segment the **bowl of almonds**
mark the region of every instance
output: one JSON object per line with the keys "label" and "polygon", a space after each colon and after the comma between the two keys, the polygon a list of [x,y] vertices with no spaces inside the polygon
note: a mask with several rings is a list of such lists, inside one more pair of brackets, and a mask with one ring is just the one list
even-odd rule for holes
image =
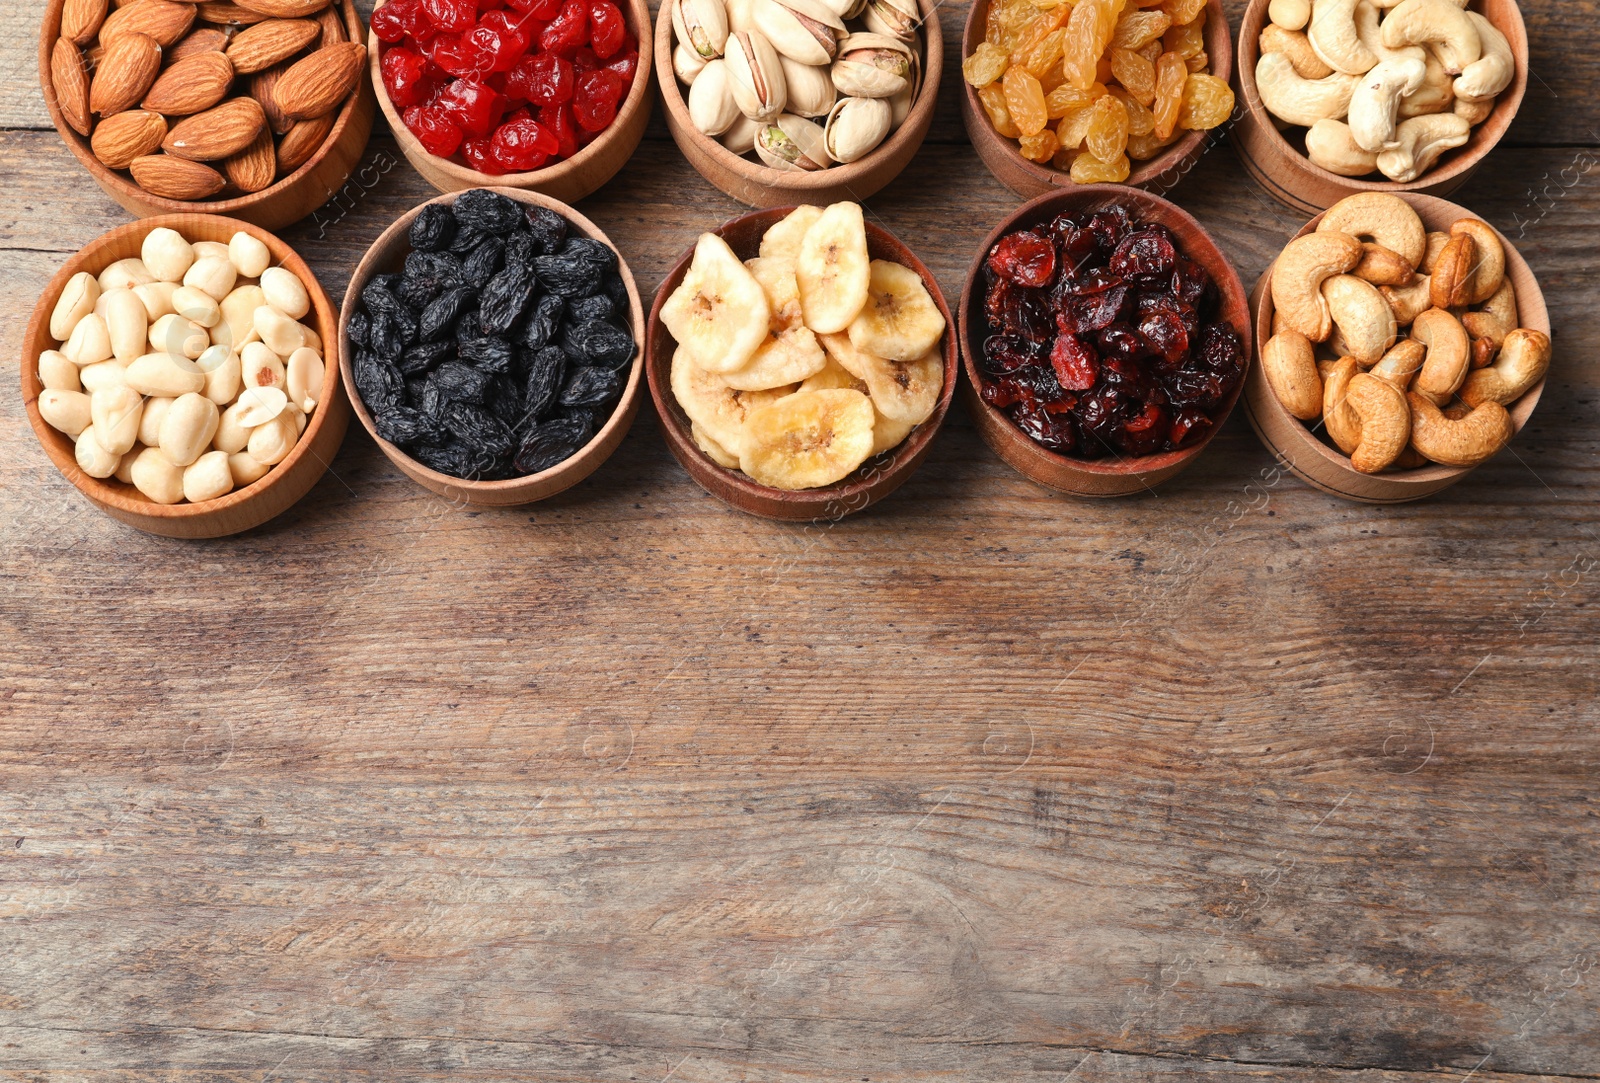
{"label": "bowl of almonds", "polygon": [[230,215],[270,230],[309,216],[345,184],[366,148],[376,106],[366,77],[365,33],[353,0],[253,0],[195,3],[176,0],[49,0],[38,46],[41,86],[55,125],[72,151],[111,197],[138,217],[194,212]]}

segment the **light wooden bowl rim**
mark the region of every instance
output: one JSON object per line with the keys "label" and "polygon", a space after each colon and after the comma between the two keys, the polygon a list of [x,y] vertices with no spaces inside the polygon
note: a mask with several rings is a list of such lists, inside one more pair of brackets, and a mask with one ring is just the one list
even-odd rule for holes
{"label": "light wooden bowl rim", "polygon": [[809,193],[844,188],[869,180],[884,161],[904,151],[908,160],[923,140],[937,106],[938,93],[943,73],[943,39],[936,0],[918,0],[923,19],[923,83],[904,122],[870,153],[856,161],[814,171],[780,171],[727,149],[717,139],[704,135],[693,124],[671,60],[673,47],[671,13],[676,0],[662,0],[655,23],[654,44],[657,78],[666,109],[686,137],[745,185],[791,195],[800,203],[810,202]]}
{"label": "light wooden bowl rim", "polygon": [[605,243],[617,256],[618,268],[628,293],[635,352],[628,380],[606,423],[569,458],[537,474],[492,481],[464,479],[429,468],[400,447],[381,438],[354,382],[353,355],[348,338],[348,321],[360,304],[360,293],[374,276],[402,261],[411,250],[408,235],[411,225],[427,206],[453,203],[468,190],[440,194],[405,213],[375,240],[352,273],[337,324],[341,376],[352,407],[362,425],[386,456],[417,482],[438,493],[437,486],[474,494],[506,496],[537,487],[587,466],[584,477],[594,468],[588,466],[593,450],[603,445],[618,427],[632,423],[630,401],[636,398],[643,378],[644,326],[643,308],[637,284],[620,250],[597,225],[567,204],[536,191],[493,185],[484,187],[521,203],[541,205],[563,216],[582,235]]}
{"label": "light wooden bowl rim", "polygon": [[[1037,474],[1020,471],[1040,484],[1050,485],[1043,475],[1076,473],[1094,477],[1125,477],[1175,471],[1192,463],[1208,446],[1224,426],[1243,393],[1254,357],[1253,332],[1248,295],[1231,261],[1199,221],[1172,201],[1141,188],[1106,184],[1060,188],[1037,197],[1009,214],[985,237],[966,275],[960,313],[960,340],[966,376],[973,389],[972,401],[988,416],[1017,435],[1036,453]],[[1085,460],[1046,449],[1021,432],[1004,412],[983,401],[976,391],[981,386],[977,363],[982,347],[983,322],[970,320],[969,315],[982,300],[981,276],[990,250],[1002,236],[1029,223],[1046,220],[1064,212],[1098,208],[1117,203],[1132,203],[1141,220],[1169,226],[1177,220],[1210,250],[1207,255],[1227,273],[1219,276],[1210,263],[1203,263],[1219,292],[1218,319],[1230,319],[1241,338],[1244,358],[1240,380],[1207,434],[1197,443],[1177,450],[1138,457]],[[1180,250],[1180,254],[1199,263],[1192,240]]]}
{"label": "light wooden bowl rim", "polygon": [[[1017,140],[1005,138],[995,131],[982,107],[975,88],[963,78],[964,115],[977,130],[968,132],[974,141],[982,139],[1040,185],[1069,190],[1084,187],[1073,182],[1066,172],[1023,158]],[[1203,145],[1217,133],[1213,130],[1189,131],[1154,158],[1134,165],[1124,185],[1141,188],[1159,183],[1170,170],[1179,169],[1179,175],[1164,187],[1171,189],[1187,170],[1181,167],[1186,160],[1204,153]],[[1231,28],[1220,0],[1207,0],[1206,43],[1211,75],[1229,83],[1233,59]],[[962,59],[969,57],[986,34],[983,22],[992,0],[973,0],[966,17],[962,38]]]}
{"label": "light wooden bowl rim", "polygon": [[[1261,101],[1255,78],[1255,67],[1259,57],[1259,39],[1270,0],[1249,0],[1243,17],[1237,45],[1238,55],[1237,68],[1243,105],[1272,147],[1288,160],[1322,182],[1342,188],[1349,192],[1368,191],[1402,194],[1433,189],[1470,174],[1499,143],[1514,120],[1525,94],[1528,77],[1529,47],[1525,24],[1517,0],[1508,0],[1504,8],[1511,21],[1510,27],[1494,23],[1512,46],[1516,69],[1511,84],[1497,96],[1492,114],[1470,132],[1468,144],[1444,153],[1434,167],[1411,182],[1381,181],[1342,176],[1323,169],[1287,140]],[[1482,0],[1468,0],[1467,6],[1482,15]]]}
{"label": "light wooden bowl rim", "polygon": [[[947,416],[959,372],[959,351],[956,341],[956,324],[935,276],[905,243],[887,229],[866,221],[869,250],[879,259],[886,250],[917,272],[946,320],[944,385],[934,411],[896,447],[871,457],[841,483],[805,490],[784,490],[763,485],[736,469],[721,467],[701,450],[692,438],[689,419],[670,390],[670,358],[665,344],[675,341],[661,318],[661,308],[683,279],[695,253],[692,245],[676,260],[661,282],[651,307],[646,355],[650,392],[671,449],[703,489],[741,511],[774,518],[753,505],[764,503],[816,511],[814,518],[837,518],[859,511],[891,492],[916,470]],[[710,230],[721,238],[737,228],[768,227],[795,210],[795,206],[753,209]],[[704,483],[692,462],[736,495],[727,498]],[[889,460],[881,467],[872,466],[887,455]],[[660,366],[654,361],[658,351],[664,356]]]}
{"label": "light wooden bowl rim", "polygon": [[[59,35],[60,18],[66,0],[47,0],[39,47],[41,90],[54,125],[68,147],[101,186],[156,208],[164,214],[203,214],[227,216],[247,211],[273,201],[320,166],[344,137],[356,115],[361,94],[359,85],[341,108],[333,127],[317,151],[293,173],[278,179],[261,191],[231,198],[199,201],[180,201],[150,193],[119,172],[109,169],[93,154],[89,138],[80,135],[67,123],[54,93],[50,54]],[[333,0],[340,5],[349,41],[359,42],[364,29],[354,0]]]}
{"label": "light wooden bowl rim", "polygon": [[[1306,423],[1290,414],[1267,385],[1265,394],[1256,396],[1260,403],[1246,403],[1258,435],[1271,451],[1280,451],[1255,422],[1254,409],[1266,409],[1296,433],[1300,446],[1315,453],[1321,461],[1358,488],[1375,481],[1425,488],[1417,497],[1431,494],[1467,476],[1478,467],[1453,467],[1435,464],[1409,470],[1367,475],[1355,470],[1347,457],[1313,433]],[[1496,228],[1507,257],[1506,277],[1513,278],[1517,296],[1519,326],[1549,334],[1552,329],[1543,294],[1531,269],[1510,240]],[[1470,217],[1495,227],[1466,208],[1436,196],[1412,192],[1394,192],[1414,208],[1430,230],[1438,228],[1435,223]],[[1253,294],[1257,351],[1271,334],[1274,307],[1270,287],[1275,262],[1264,271]],[[1514,427],[1513,440],[1531,418],[1548,380],[1548,374],[1510,407]],[[1313,217],[1290,240],[1314,231],[1327,211]],[[1334,489],[1319,479],[1310,483],[1360,500],[1368,498]],[[1293,471],[1309,482],[1299,467]]]}
{"label": "light wooden bowl rim", "polygon": [[[248,222],[212,215],[185,213],[140,219],[116,228],[91,241],[57,271],[34,308],[24,340],[21,369],[23,396],[30,423],[46,452],[63,475],[92,501],[134,516],[173,521],[211,516],[253,501],[290,474],[295,465],[312,453],[313,439],[330,417],[339,411],[338,398],[344,393],[338,374],[338,320],[326,292],[303,258],[277,236]],[[189,240],[215,240],[225,244],[236,232],[245,232],[267,244],[275,265],[292,271],[306,287],[316,315],[325,368],[319,403],[289,455],[258,480],[212,500],[158,505],[131,486],[113,479],[92,479],[77,466],[73,440],[44,421],[36,403],[42,388],[37,369],[40,352],[34,344],[50,340],[48,328],[53,309],[68,281],[81,270],[98,274],[115,261],[102,258],[112,246],[162,227],[174,229]],[[322,461],[318,475],[330,465]]]}
{"label": "light wooden bowl rim", "polygon": [[[624,138],[633,116],[648,105],[652,58],[651,50],[645,48],[646,32],[651,26],[646,0],[619,0],[630,30],[634,32],[639,44],[639,61],[629,91],[611,124],[573,157],[534,171],[496,175],[480,172],[451,160],[432,155],[406,126],[388,94],[381,75],[381,51],[389,46],[368,29],[369,75],[378,104],[402,153],[408,158],[421,155],[435,169],[459,184],[459,190],[478,188],[506,188],[529,189],[556,185],[584,169],[593,160],[601,156],[617,139]],[[374,13],[389,1],[378,0]]]}

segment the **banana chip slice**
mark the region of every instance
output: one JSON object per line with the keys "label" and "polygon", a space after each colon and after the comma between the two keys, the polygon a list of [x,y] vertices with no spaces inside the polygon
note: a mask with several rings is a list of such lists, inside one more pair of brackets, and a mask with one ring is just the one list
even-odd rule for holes
{"label": "banana chip slice", "polygon": [[662,308],[662,318],[682,351],[686,351],[693,364],[710,372],[728,372],[744,367],[767,338],[771,314],[763,287],[721,238],[706,232],[697,241],[694,257],[684,279]]}
{"label": "banana chip slice", "polygon": [[741,455],[746,443],[745,430],[748,415],[752,410],[773,403],[794,390],[794,385],[761,391],[743,391],[729,387],[720,374],[709,372],[695,364],[681,346],[674,354],[671,372],[671,385],[675,398],[691,421],[732,456]]}
{"label": "banana chip slice", "polygon": [[873,452],[876,415],[871,401],[858,391],[843,389],[795,393],[749,412],[745,427],[745,444],[740,456],[741,469],[759,483],[788,491],[831,485],[851,475]]}
{"label": "banana chip slice", "polygon": [[919,424],[932,414],[943,390],[944,358],[937,347],[913,361],[898,361],[882,358],[857,349],[845,333],[820,336],[825,349],[842,367],[865,383],[875,407],[890,419]]}
{"label": "banana chip slice", "polygon": [[691,435],[697,447],[718,465],[727,469],[738,469],[740,465],[739,457],[730,453],[706,433],[697,423],[691,422]]}
{"label": "banana chip slice", "polygon": [[804,380],[822,369],[827,359],[813,332],[804,326],[793,259],[779,256],[757,258],[746,262],[746,266],[761,285],[772,311],[767,339],[744,366],[725,374],[726,383],[738,390],[763,390]]}
{"label": "banana chip slice", "polygon": [[760,246],[760,256],[764,258],[787,255],[792,260],[798,256],[801,243],[806,233],[823,214],[822,208],[810,205],[801,205],[766,231]]}
{"label": "banana chip slice", "polygon": [[873,435],[873,446],[871,455],[876,455],[899,446],[919,423],[888,418],[875,408],[875,421]]}
{"label": "banana chip slice", "polygon": [[856,203],[838,203],[829,206],[806,232],[796,258],[798,288],[806,325],[819,335],[844,331],[867,304],[871,273],[862,210]]}
{"label": "banana chip slice", "polygon": [[916,272],[899,264],[873,259],[870,264],[869,294],[865,305],[848,327],[849,338],[857,349],[889,360],[908,361],[921,357],[936,345],[944,333],[946,321]]}
{"label": "banana chip slice", "polygon": [[825,363],[824,368],[801,383],[800,390],[805,391],[839,389],[849,389],[868,394],[869,390],[865,382],[856,377],[825,352]]}

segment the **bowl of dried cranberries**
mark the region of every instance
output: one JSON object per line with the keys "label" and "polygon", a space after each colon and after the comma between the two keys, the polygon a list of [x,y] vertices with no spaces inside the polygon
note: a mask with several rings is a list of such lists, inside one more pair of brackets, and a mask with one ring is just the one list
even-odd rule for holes
{"label": "bowl of dried cranberries", "polygon": [[424,178],[444,193],[494,185],[535,190],[562,201],[577,201],[597,189],[618,172],[636,150],[650,116],[652,54],[648,46],[650,22],[646,0],[387,0],[372,15],[369,51],[376,97],[403,153]]}
{"label": "bowl of dried cranberries", "polygon": [[996,454],[1028,478],[1055,490],[1080,496],[1118,496],[1143,491],[1181,471],[1202,452],[1238,400],[1252,351],[1248,299],[1236,271],[1199,223],[1171,202],[1141,190],[1111,185],[1089,185],[1044,195],[1023,206],[988,235],[968,275],[958,317],[968,402],[981,436]]}

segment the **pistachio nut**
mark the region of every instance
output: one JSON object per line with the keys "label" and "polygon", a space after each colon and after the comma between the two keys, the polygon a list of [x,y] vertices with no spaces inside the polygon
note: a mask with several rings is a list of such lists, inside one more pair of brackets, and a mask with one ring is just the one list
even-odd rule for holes
{"label": "pistachio nut", "polygon": [[825,130],[825,150],[836,162],[845,163],[853,162],[863,157],[880,145],[890,130],[892,123],[892,108],[885,99],[848,97],[838,101],[828,115]]}
{"label": "pistachio nut", "polygon": [[762,32],[752,31],[735,31],[728,39],[724,61],[733,98],[738,107],[746,116],[759,121],[771,121],[784,111],[787,101],[786,84],[777,52]]}
{"label": "pistachio nut", "polygon": [[752,13],[753,0],[726,0],[726,7],[730,32],[735,32],[755,29]]}
{"label": "pistachio nut", "polygon": [[756,136],[756,150],[761,160],[769,166],[778,170],[815,171],[829,167],[832,163],[826,151],[824,129],[813,121],[790,113],[781,114],[775,123],[762,127]]}
{"label": "pistachio nut", "polygon": [[727,11],[722,0],[677,0],[672,9],[673,25],[679,44],[684,45],[706,61],[722,57],[729,30]]}
{"label": "pistachio nut", "polygon": [[891,130],[898,129],[907,119],[915,101],[917,89],[913,81],[908,81],[905,87],[894,95],[887,99],[891,107]]}
{"label": "pistachio nut", "polygon": [[780,54],[805,64],[827,65],[838,54],[839,40],[845,33],[845,25],[833,12],[816,0],[751,0],[750,14],[755,26]]}
{"label": "pistachio nut", "polygon": [[819,0],[822,4],[842,20],[850,20],[861,16],[866,7],[867,0]]}
{"label": "pistachio nut", "polygon": [[718,138],[721,145],[736,155],[745,155],[754,150],[757,132],[764,126],[762,122],[753,120],[740,113],[731,127]]}
{"label": "pistachio nut", "polygon": [[718,136],[727,130],[741,114],[732,93],[727,60],[719,59],[707,63],[689,89],[687,105],[692,123],[699,131],[709,136]]}
{"label": "pistachio nut", "polygon": [[837,99],[837,93],[827,67],[803,64],[786,57],[780,56],[780,63],[784,73],[787,91],[787,111],[803,117],[825,116]]}
{"label": "pistachio nut", "polygon": [[913,40],[922,20],[916,0],[868,0],[864,15],[864,21],[868,31],[893,37],[908,43]]}
{"label": "pistachio nut", "polygon": [[848,36],[841,45],[839,57],[831,67],[831,79],[840,93],[849,96],[877,98],[891,98],[911,85],[913,73],[913,54],[906,44],[888,36],[869,33],[858,33]]}
{"label": "pistachio nut", "polygon": [[685,86],[691,86],[706,66],[708,61],[686,45],[680,43],[674,49],[672,56],[673,69],[676,76]]}

